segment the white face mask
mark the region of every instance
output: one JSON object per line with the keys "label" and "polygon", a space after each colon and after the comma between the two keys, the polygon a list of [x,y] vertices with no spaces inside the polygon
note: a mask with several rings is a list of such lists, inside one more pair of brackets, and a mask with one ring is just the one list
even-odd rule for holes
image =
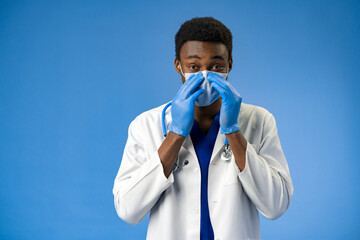
{"label": "white face mask", "polygon": [[[199,87],[199,89],[205,89],[204,93],[199,96],[195,102],[196,106],[206,106],[210,105],[216,100],[220,97],[220,95],[215,88],[212,87],[212,83],[208,80],[208,73],[211,71],[205,70],[200,72],[204,75],[204,80],[202,83]],[[182,70],[181,65],[180,63],[180,68],[181,72],[185,78],[185,80],[187,80],[193,75],[198,73],[199,72],[193,73],[183,73]],[[224,73],[212,72],[217,74],[221,77],[225,79],[227,79],[227,77],[228,73]]]}

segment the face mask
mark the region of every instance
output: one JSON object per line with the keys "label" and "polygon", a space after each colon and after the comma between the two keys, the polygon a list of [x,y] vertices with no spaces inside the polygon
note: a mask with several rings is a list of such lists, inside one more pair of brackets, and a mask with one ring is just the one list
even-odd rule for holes
{"label": "face mask", "polygon": [[[208,80],[208,73],[211,71],[205,70],[200,73],[202,73],[204,77],[204,81],[202,83],[199,87],[199,89],[203,89],[205,90],[203,94],[202,94],[195,100],[195,104],[198,106],[207,106],[211,104],[220,97],[220,95],[215,88],[212,87],[212,83]],[[187,80],[193,75],[198,73],[199,72],[193,73],[185,73],[185,75],[182,71],[181,64],[180,67],[181,72],[185,78],[185,80]],[[212,72],[217,74],[221,77],[225,79],[227,78],[228,73],[224,73]]]}

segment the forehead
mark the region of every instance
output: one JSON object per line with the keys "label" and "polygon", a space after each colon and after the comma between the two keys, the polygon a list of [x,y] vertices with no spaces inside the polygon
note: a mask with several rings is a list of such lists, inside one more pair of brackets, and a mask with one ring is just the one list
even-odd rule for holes
{"label": "forehead", "polygon": [[226,46],[222,43],[214,42],[192,41],[188,41],[181,47],[180,52],[180,59],[184,59],[184,60],[190,56],[198,56],[201,58],[210,58],[213,56],[221,56],[225,59],[228,59],[228,51]]}

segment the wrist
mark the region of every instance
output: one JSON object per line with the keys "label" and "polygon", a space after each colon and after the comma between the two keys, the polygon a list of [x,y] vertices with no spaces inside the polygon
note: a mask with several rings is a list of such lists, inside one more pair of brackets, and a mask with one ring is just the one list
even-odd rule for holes
{"label": "wrist", "polygon": [[170,124],[168,135],[172,133],[185,138],[189,135],[189,132],[185,131],[184,131],[181,129],[176,127],[172,127]]}
{"label": "wrist", "polygon": [[169,131],[166,138],[167,138],[172,142],[176,143],[179,142],[183,142],[186,138],[187,137],[182,135],[169,130]]}
{"label": "wrist", "polygon": [[235,124],[230,127],[221,128],[221,134],[229,134],[234,133],[240,130],[240,128],[238,124]]}

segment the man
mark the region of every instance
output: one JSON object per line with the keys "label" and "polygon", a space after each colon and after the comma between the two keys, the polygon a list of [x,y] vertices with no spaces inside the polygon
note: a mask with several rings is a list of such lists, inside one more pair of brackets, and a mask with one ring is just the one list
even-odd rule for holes
{"label": "man", "polygon": [[171,108],[165,109],[165,116],[162,120],[162,114],[165,104],[161,106],[142,113],[131,122],[120,168],[115,180],[113,190],[115,206],[119,217],[128,223],[135,224],[140,221],[151,211],[148,228],[147,239],[183,240],[190,239],[260,239],[259,210],[266,218],[275,219],[282,215],[288,208],[293,192],[293,187],[287,163],[279,141],[275,120],[272,114],[260,107],[242,103],[242,98],[226,79],[232,68],[232,34],[221,22],[212,18],[195,18],[182,25],[175,37],[176,55],[174,63],[176,71],[180,74],[183,84],[171,104]]}

